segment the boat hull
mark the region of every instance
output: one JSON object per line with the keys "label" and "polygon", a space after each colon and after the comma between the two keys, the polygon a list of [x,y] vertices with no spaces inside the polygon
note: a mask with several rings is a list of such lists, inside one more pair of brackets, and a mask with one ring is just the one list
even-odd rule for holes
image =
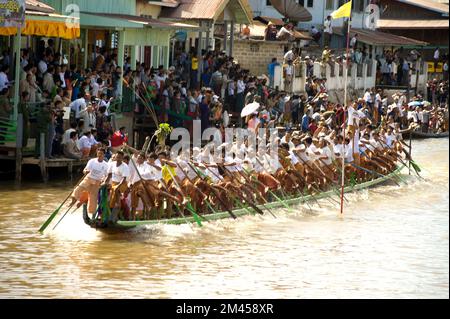
{"label": "boat hull", "polygon": [[449,132],[437,133],[426,133],[418,131],[413,131],[407,134],[404,134],[404,138],[409,138],[410,134],[412,139],[417,139],[438,138],[442,138],[449,137]]}
{"label": "boat hull", "polygon": [[[92,222],[87,215],[86,206],[83,209],[83,214],[85,222],[92,227],[104,232],[121,232],[129,230],[139,226],[165,224],[177,225],[191,223],[195,223],[196,221],[193,216],[187,216],[184,218],[179,217],[170,219],[136,221],[118,221],[115,223],[104,223]],[[273,202],[263,205],[258,206],[261,210],[282,208],[286,205],[294,205],[299,204],[313,200],[321,199],[337,195],[335,189],[312,196],[308,195],[303,197],[298,197],[284,200],[284,204],[278,201]],[[387,181],[400,173],[404,166],[396,168],[396,170],[388,175],[367,182],[346,187],[345,192],[347,193],[363,189],[369,188]],[[231,218],[228,212],[219,212],[217,213],[209,214],[204,216],[204,219],[208,221],[212,221]],[[238,217],[246,215],[253,215],[257,214],[251,207],[233,210],[233,213]]]}

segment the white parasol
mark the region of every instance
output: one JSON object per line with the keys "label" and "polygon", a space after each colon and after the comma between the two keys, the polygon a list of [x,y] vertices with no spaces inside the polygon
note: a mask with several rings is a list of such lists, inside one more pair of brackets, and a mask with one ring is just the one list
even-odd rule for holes
{"label": "white parasol", "polygon": [[260,108],[260,104],[258,102],[254,102],[247,105],[242,109],[241,113],[241,117],[245,117],[255,112]]}

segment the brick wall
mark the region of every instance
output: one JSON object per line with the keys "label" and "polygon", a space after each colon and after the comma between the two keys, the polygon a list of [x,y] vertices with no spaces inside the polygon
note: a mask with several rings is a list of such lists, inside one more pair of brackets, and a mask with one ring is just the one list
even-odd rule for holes
{"label": "brick wall", "polygon": [[273,57],[277,58],[279,63],[283,62],[285,42],[271,42],[247,40],[234,40],[233,57],[238,61],[242,68],[249,69],[251,74],[258,76],[264,74],[268,75],[268,64],[270,64]]}

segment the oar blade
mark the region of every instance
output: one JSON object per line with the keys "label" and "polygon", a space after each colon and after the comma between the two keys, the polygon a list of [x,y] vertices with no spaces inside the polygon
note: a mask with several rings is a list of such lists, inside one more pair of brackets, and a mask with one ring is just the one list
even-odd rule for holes
{"label": "oar blade", "polygon": [[43,233],[45,230],[50,224],[59,212],[62,206],[61,206],[57,208],[44,223],[40,228],[38,231],[41,233]]}

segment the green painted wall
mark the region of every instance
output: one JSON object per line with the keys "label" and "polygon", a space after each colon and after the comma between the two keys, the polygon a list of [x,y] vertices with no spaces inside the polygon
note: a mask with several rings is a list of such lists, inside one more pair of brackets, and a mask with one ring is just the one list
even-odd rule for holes
{"label": "green painted wall", "polygon": [[172,32],[174,31],[155,29],[145,28],[143,29],[126,29],[125,45],[143,45],[147,46],[154,45],[163,46],[167,46]]}
{"label": "green painted wall", "polygon": [[70,12],[65,12],[66,8],[70,5],[78,5],[81,11],[89,12],[110,13],[136,15],[136,0],[40,0],[43,2],[55,8],[59,12],[63,14],[70,14]]}

